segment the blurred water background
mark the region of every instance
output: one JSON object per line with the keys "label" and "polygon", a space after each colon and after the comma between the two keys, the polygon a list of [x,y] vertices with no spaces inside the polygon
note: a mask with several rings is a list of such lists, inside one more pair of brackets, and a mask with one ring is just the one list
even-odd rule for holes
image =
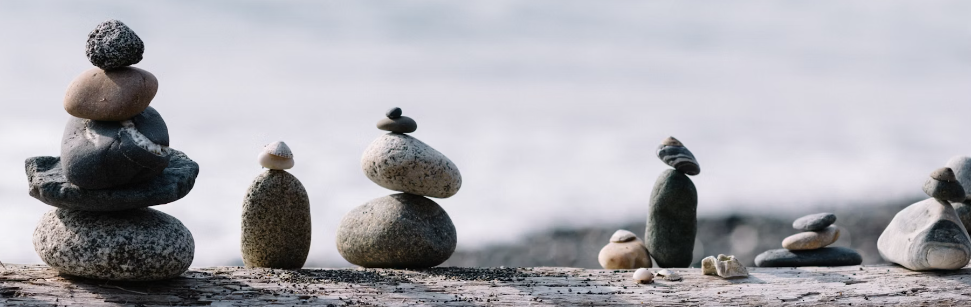
{"label": "blurred water background", "polygon": [[[223,1],[0,1],[0,191],[0,262],[40,263],[31,244],[32,228],[50,207],[28,196],[22,161],[29,156],[58,155],[62,130],[68,117],[61,104],[68,83],[91,65],[83,54],[87,33],[104,19],[120,19],[137,32],[147,46],[143,61],[136,66],[156,74],[161,86],[152,104],[168,122],[172,147],[183,151],[202,166],[194,190],[179,202],[155,207],[180,219],[196,236],[195,266],[239,264],[240,211],[246,188],[261,171],[255,158],[263,144],[284,139],[296,153],[293,171],[310,193],[314,232],[308,266],[347,266],[335,249],[334,234],[341,217],[355,206],[392,192],[368,181],[358,165],[364,148],[381,133],[373,126],[389,107],[399,106],[420,124],[415,136],[450,157],[463,173],[463,187],[456,196],[438,201],[456,222],[460,254],[523,241],[551,229],[587,229],[644,223],[651,186],[665,166],[653,154],[658,143],[670,134],[680,139],[698,158],[703,171],[693,179],[699,191],[699,216],[706,219],[744,215],[786,218],[823,209],[852,210],[856,215],[846,220],[867,220],[867,214],[893,215],[882,203],[903,203],[923,196],[920,188],[927,175],[953,155],[971,154],[971,1],[503,1]],[[745,232],[795,231],[751,226]]]}

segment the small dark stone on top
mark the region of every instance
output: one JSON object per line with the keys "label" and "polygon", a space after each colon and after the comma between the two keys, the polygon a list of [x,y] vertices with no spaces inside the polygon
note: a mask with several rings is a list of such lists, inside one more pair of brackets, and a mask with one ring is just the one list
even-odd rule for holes
{"label": "small dark stone on top", "polygon": [[945,167],[934,170],[930,175],[930,177],[936,180],[952,182],[953,181],[957,181],[956,176],[952,169],[948,167]]}
{"label": "small dark stone on top", "polygon": [[386,112],[386,116],[390,119],[396,119],[402,116],[402,110],[398,107],[394,107]]}
{"label": "small dark stone on top", "polygon": [[812,214],[801,217],[795,220],[792,225],[794,229],[804,231],[817,231],[825,229],[836,221],[837,217],[832,213],[819,213],[815,214]]}
{"label": "small dark stone on top", "polygon": [[112,19],[101,23],[89,34],[86,46],[86,54],[90,62],[94,65],[105,70],[133,65],[141,61],[144,50],[144,44],[134,31],[120,21]]}
{"label": "small dark stone on top", "polygon": [[409,133],[413,132],[417,130],[417,123],[412,119],[406,116],[401,116],[395,119],[385,118],[380,120],[376,125],[378,129],[395,133]]}

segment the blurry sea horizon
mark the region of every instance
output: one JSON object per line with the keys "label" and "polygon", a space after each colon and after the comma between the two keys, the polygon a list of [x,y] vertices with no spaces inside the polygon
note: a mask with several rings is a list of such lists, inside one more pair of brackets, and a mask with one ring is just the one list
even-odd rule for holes
{"label": "blurry sea horizon", "polygon": [[921,197],[924,178],[954,155],[971,155],[971,137],[967,132],[971,110],[971,3],[960,1],[910,2],[682,1],[675,2],[587,1],[230,1],[106,2],[0,1],[0,139],[0,262],[40,263],[30,239],[40,215],[53,208],[29,197],[23,161],[30,156],[59,155],[62,130],[69,116],[61,105],[69,81],[91,67],[83,52],[87,34],[101,21],[118,18],[132,28],[147,45],[143,60],[135,66],[152,72],[161,83],[152,104],[167,122],[172,145],[200,164],[201,172],[191,193],[175,203],[152,207],[177,217],[193,232],[196,244],[194,267],[239,264],[240,212],[245,191],[261,170],[256,158],[263,145],[282,139],[293,149],[296,165],[291,171],[309,191],[314,233],[308,265],[349,266],[337,252],[333,237],[343,215],[366,201],[394,193],[367,180],[360,168],[361,153],[381,132],[374,127],[387,109],[398,106],[420,126],[412,135],[448,156],[462,172],[463,186],[453,198],[436,199],[456,224],[460,251],[511,242],[546,229],[614,225],[646,218],[650,192],[658,175],[667,167],[655,155],[655,147],[669,135],[679,139],[699,158],[701,174],[692,178],[699,192],[699,216],[711,217],[742,212],[784,216],[841,206],[861,206]]}

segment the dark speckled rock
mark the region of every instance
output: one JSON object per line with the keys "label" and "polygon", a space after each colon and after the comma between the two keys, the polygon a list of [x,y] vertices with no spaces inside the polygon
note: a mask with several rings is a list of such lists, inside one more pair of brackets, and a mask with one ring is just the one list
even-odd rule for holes
{"label": "dark speckled rock", "polygon": [[356,208],[344,216],[337,231],[336,241],[338,250],[342,256],[351,263],[365,267],[380,268],[421,268],[437,266],[447,260],[454,251],[457,241],[455,227],[446,212],[432,200],[421,196],[401,193],[390,195],[372,200]]}
{"label": "dark speckled rock", "polygon": [[819,231],[825,229],[836,221],[836,216],[832,213],[818,213],[804,216],[797,219],[792,224],[794,229],[804,231]]}
{"label": "dark speckled rock", "polygon": [[42,260],[60,273],[96,279],[134,281],[158,280],[178,277],[189,268],[194,256],[194,241],[191,233],[174,217],[153,209],[143,208],[131,210],[112,212],[93,212],[76,210],[58,209],[50,211],[43,216],[33,235],[34,248]]}
{"label": "dark speckled rock", "polygon": [[371,143],[365,151],[361,161],[362,168],[368,178],[377,184],[388,189],[413,194],[441,198],[447,198],[458,192],[462,183],[461,175],[455,164],[444,155],[416,138],[402,134],[389,133],[381,136]]}
{"label": "dark speckled rock", "polygon": [[28,158],[25,164],[31,196],[49,205],[61,208],[94,211],[113,211],[139,208],[169,203],[173,202],[187,195],[192,188],[199,171],[199,165],[190,159],[183,153],[170,148],[168,167],[163,171],[161,175],[153,178],[149,181],[119,188],[96,190],[83,189],[67,181],[64,175],[60,158],[44,156]]}
{"label": "dark speckled rock", "polygon": [[311,222],[309,198],[305,189],[299,180],[288,172],[281,170],[267,170],[258,176],[250,186],[243,204],[242,219],[242,237],[241,248],[243,261],[247,267],[262,267],[286,269],[299,269],[305,264],[311,242]]}
{"label": "dark speckled rock", "polygon": [[659,176],[653,188],[651,196],[645,236],[645,244],[650,254],[656,261],[659,266],[665,268],[687,267],[691,265],[696,232],[697,219],[696,215],[697,207],[697,191],[692,181],[682,171],[667,169]]}
{"label": "dark speckled rock", "polygon": [[89,33],[86,48],[86,54],[90,62],[94,65],[103,69],[111,69],[136,64],[142,60],[144,49],[144,45],[142,41],[133,30],[120,21],[111,19],[101,23],[92,31]]}
{"label": "dark speckled rock", "polygon": [[760,267],[792,267],[815,266],[845,266],[858,265],[862,263],[862,259],[861,255],[851,249],[842,247],[826,247],[813,250],[792,251],[785,249],[777,249],[764,252],[755,258],[756,265]]}

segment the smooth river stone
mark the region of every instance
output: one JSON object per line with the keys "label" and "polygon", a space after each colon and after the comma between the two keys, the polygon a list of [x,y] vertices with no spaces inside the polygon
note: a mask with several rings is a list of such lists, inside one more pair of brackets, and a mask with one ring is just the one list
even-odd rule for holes
{"label": "smooth river stone", "polygon": [[650,254],[660,267],[671,268],[690,266],[692,262],[693,250],[697,228],[697,191],[692,181],[682,172],[669,169],[662,172],[654,185],[651,196],[645,236],[645,244]]}
{"label": "smooth river stone", "polygon": [[120,21],[112,19],[101,23],[92,31],[89,33],[86,48],[86,54],[90,62],[94,65],[103,69],[112,69],[135,64],[142,60],[144,49],[144,45],[142,41],[133,30]]}
{"label": "smooth river stone", "polygon": [[461,186],[462,182],[461,174],[455,164],[438,151],[415,138],[404,134],[388,133],[379,137],[371,143],[362,156],[361,165],[366,176],[375,183],[385,188],[406,193],[439,198],[447,198],[457,193]]}
{"label": "smooth river stone", "polygon": [[107,71],[99,68],[93,68],[84,72],[74,79],[68,87],[63,104],[66,111],[73,116],[86,119],[105,121],[120,121],[127,120],[139,114],[147,108],[155,96],[158,89],[158,81],[154,75],[147,71],[133,67],[124,67]]}
{"label": "smooth river stone", "polygon": [[378,198],[370,201],[346,214],[338,227],[336,241],[338,250],[344,259],[353,264],[370,268],[424,268],[436,266],[446,261],[455,250],[457,239],[455,228],[447,213],[435,202],[422,196],[402,193]]}
{"label": "smooth river stone", "polygon": [[652,266],[649,253],[641,240],[640,240],[631,232],[624,230],[618,230],[611,238],[609,243],[602,248],[598,256],[598,260],[601,266],[605,269],[625,269],[648,268]]}
{"label": "smooth river stone", "polygon": [[795,220],[792,225],[794,229],[804,231],[817,231],[822,230],[836,221],[837,217],[832,213],[819,213],[815,214],[812,214],[801,217]]}
{"label": "smooth river stone", "polygon": [[298,269],[303,267],[309,252],[311,241],[311,220],[309,198],[305,189],[299,180],[288,172],[281,170],[268,170],[257,176],[249,188],[243,203],[241,247],[243,261],[246,267],[261,267],[285,269]]}
{"label": "smooth river stone", "polygon": [[932,197],[952,202],[959,202],[967,198],[962,186],[957,180],[955,175],[951,169],[947,167],[935,170],[925,182],[923,186],[923,191],[928,195]]}
{"label": "smooth river stone", "polygon": [[51,210],[43,216],[33,235],[33,244],[37,253],[46,264],[63,274],[95,279],[125,281],[144,281],[168,279],[178,277],[189,268],[194,256],[194,241],[191,233],[178,219],[154,209],[143,208],[116,212],[96,212],[62,209]]}
{"label": "smooth river stone", "polygon": [[376,125],[378,129],[395,133],[409,133],[413,132],[417,130],[417,124],[414,120],[409,117],[405,116],[399,116],[396,118],[384,118],[378,121]]}
{"label": "smooth river stone", "polygon": [[110,189],[93,190],[81,188],[67,181],[63,171],[61,158],[45,156],[27,158],[25,167],[30,189],[29,194],[44,203],[55,207],[91,211],[111,211],[126,210],[170,203],[180,199],[191,191],[199,171],[199,165],[180,151],[169,149],[169,162],[162,174],[146,182]]}
{"label": "smooth river stone", "polygon": [[962,186],[966,194],[971,192],[971,157],[967,156],[955,156],[948,160],[945,165],[953,171],[957,180]]}
{"label": "smooth river stone", "polygon": [[129,121],[123,122],[100,121],[71,117],[65,127],[61,147],[61,157],[65,175],[68,181],[84,189],[105,189],[148,181],[160,175],[166,168],[170,160],[167,147],[169,143],[167,128],[159,113],[151,107]]}
{"label": "smooth river stone", "polygon": [[862,263],[862,256],[852,249],[841,247],[826,247],[821,249],[797,251],[792,251],[785,249],[781,249],[769,250],[760,254],[755,258],[755,262],[758,267],[792,267],[815,266],[845,266],[858,265]]}
{"label": "smooth river stone", "polygon": [[877,244],[879,253],[885,260],[899,264],[911,270],[919,271],[928,270],[955,270],[964,267],[971,259],[971,240],[966,229],[951,204],[940,199],[930,198],[911,205],[898,212],[878,239]]}
{"label": "smooth river stone", "polygon": [[662,142],[657,149],[656,155],[666,164],[688,175],[698,175],[700,172],[700,167],[696,159],[690,151],[679,141],[673,137],[669,137]]}
{"label": "smooth river stone", "polygon": [[831,225],[820,231],[813,231],[797,233],[786,238],[782,241],[782,247],[791,250],[807,250],[823,248],[837,241],[840,234],[839,228],[834,225]]}

